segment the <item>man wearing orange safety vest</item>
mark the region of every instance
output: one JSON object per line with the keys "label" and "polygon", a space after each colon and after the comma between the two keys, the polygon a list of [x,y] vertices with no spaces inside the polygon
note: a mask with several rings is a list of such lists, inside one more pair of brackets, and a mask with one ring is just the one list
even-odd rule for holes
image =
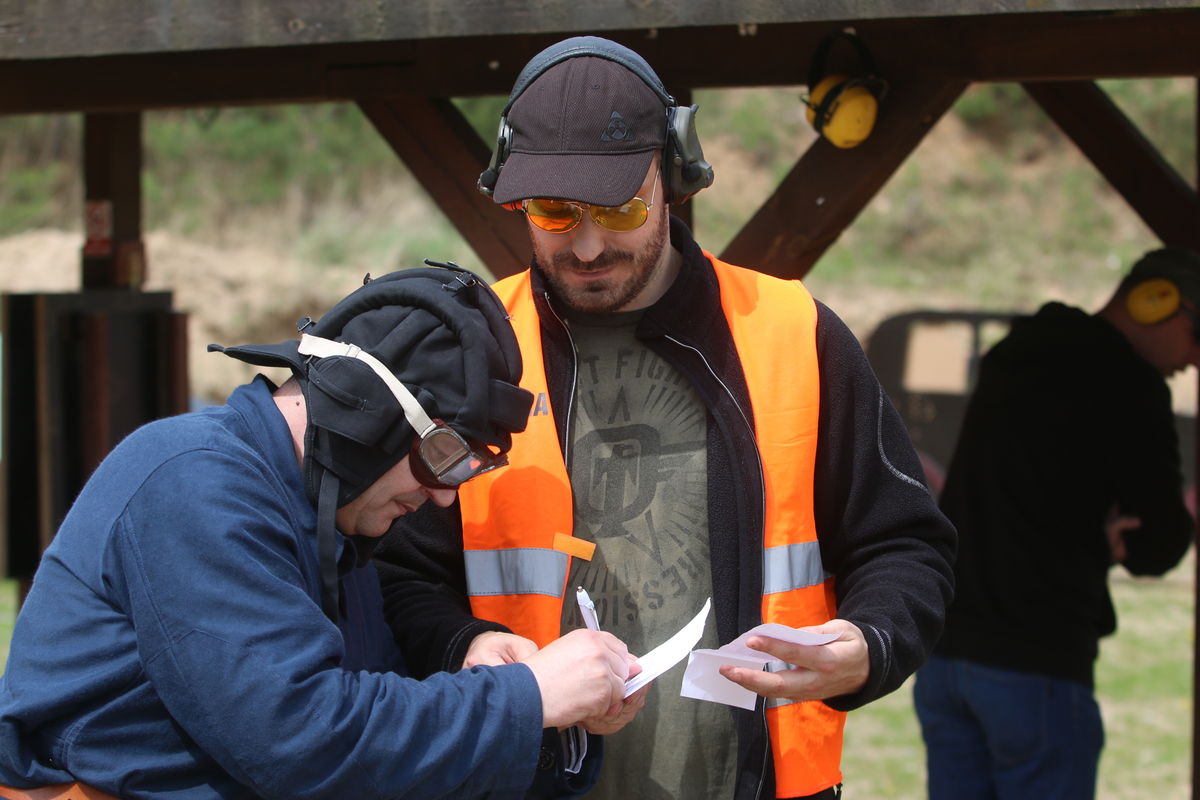
{"label": "man wearing orange safety vest", "polygon": [[681,628],[711,596],[714,605],[700,647],[717,648],[764,621],[837,634],[830,644],[809,648],[759,636],[749,644],[776,659],[766,672],[722,666],[723,676],[763,696],[753,712],[680,697],[681,668],[626,699],[624,708],[582,724],[591,735],[614,732],[642,708],[636,720],[604,741],[605,767],[591,798],[833,798],[841,793],[840,755],[845,712],[894,690],[924,661],[940,632],[952,589],[953,529],[935,506],[904,428],[848,328],[801,285],[723,263],[702,250],[668,209],[713,182],[695,131],[694,107],[678,106],[642,57],[606,39],[576,36],[542,51],[520,73],[502,117],[495,158],[479,182],[486,194],[527,218],[534,252],[532,269],[498,283],[526,363],[522,385],[536,397],[526,431],[515,438],[507,468],[466,486],[452,507],[406,516],[376,553],[391,625],[414,668],[432,671],[513,661],[581,625],[575,594],[583,586],[595,602],[600,625],[643,654]]}

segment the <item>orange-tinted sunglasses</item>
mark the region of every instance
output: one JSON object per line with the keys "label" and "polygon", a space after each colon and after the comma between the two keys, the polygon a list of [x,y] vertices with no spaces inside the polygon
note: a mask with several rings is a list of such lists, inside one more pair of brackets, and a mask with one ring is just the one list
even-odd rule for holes
{"label": "orange-tinted sunglasses", "polygon": [[[566,233],[578,227],[586,211],[595,223],[609,231],[626,232],[638,229],[647,221],[652,202],[648,203],[640,197],[635,197],[620,206],[601,206],[573,201],[548,198],[532,198],[504,205],[507,209],[523,211],[531,223],[542,230],[553,233]],[[658,174],[656,170],[654,183],[650,193],[652,199],[658,184]]]}

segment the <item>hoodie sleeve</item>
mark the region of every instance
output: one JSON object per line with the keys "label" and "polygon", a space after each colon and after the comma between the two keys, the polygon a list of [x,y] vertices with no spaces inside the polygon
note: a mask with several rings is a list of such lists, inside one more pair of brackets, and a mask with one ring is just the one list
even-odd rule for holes
{"label": "hoodie sleeve", "polygon": [[122,515],[105,569],[138,635],[138,649],[147,679],[165,707],[197,744],[239,782],[263,797],[337,797],[382,798],[458,796],[523,791],[533,779],[542,736],[540,696],[532,672],[523,663],[437,675],[421,681],[385,673],[341,669],[341,636],[311,595],[312,581],[297,561],[297,529],[284,498],[269,490],[252,465],[213,451],[198,451],[169,460],[148,477]]}
{"label": "hoodie sleeve", "polygon": [[445,509],[428,502],[415,512],[401,517],[376,548],[373,559],[381,581],[385,616],[402,651],[408,668],[418,678],[440,671],[455,672],[460,668],[471,641],[485,631],[509,631],[499,623],[477,619],[471,615],[467,595],[458,500]]}
{"label": "hoodie sleeve", "polygon": [[[1133,369],[1116,391],[1107,391],[1107,400],[1113,407],[1104,409],[1104,416],[1088,434],[1100,441],[1098,457],[1108,461],[1107,475],[1114,488],[1116,509],[1120,514],[1137,518],[1141,525],[1124,533],[1127,555],[1122,564],[1130,574],[1141,576],[1161,576],[1179,563],[1192,542],[1195,523],[1185,503],[1179,443],[1169,389],[1157,373]],[[1105,436],[1095,437],[1094,430],[1105,430]],[[1110,420],[1119,420],[1119,424],[1110,424]]]}
{"label": "hoodie sleeve", "polygon": [[956,542],[954,529],[937,507],[900,416],[884,392],[856,338],[831,310],[818,302],[818,356],[822,373],[814,507],[825,568],[835,575],[839,616],[859,626],[867,639],[871,665],[867,684],[857,693],[828,700],[830,707],[849,711],[895,690],[925,661],[941,633],[953,590],[952,564]]}

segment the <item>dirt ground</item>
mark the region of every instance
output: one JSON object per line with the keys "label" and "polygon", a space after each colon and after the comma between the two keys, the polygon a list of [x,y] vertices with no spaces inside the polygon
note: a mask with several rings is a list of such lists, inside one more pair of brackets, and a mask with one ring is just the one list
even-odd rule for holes
{"label": "dirt ground", "polygon": [[[360,276],[323,271],[282,258],[269,249],[248,247],[218,248],[165,233],[150,233],[146,238],[148,272],[146,291],[173,291],[175,308],[189,315],[189,366],[193,396],[214,402],[224,397],[231,388],[248,379],[259,369],[205,350],[209,343],[234,344],[277,341],[295,336],[295,320],[307,313],[317,317],[361,280]],[[0,240],[0,292],[76,292],[80,284],[80,234],[56,230],[37,230]],[[292,301],[280,305],[279,297],[289,297]]]}
{"label": "dirt ground", "polygon": [[[146,291],[174,291],[174,307],[189,314],[189,365],[194,395],[215,401],[253,374],[255,368],[205,351],[209,343],[233,344],[276,341],[294,336],[294,321],[305,314],[317,316],[358,284],[362,277],[345,269],[322,269],[292,261],[265,247],[238,246],[221,248],[158,231],[146,236],[148,275]],[[36,230],[0,240],[0,292],[71,292],[79,289],[81,235],[59,230]],[[913,307],[913,302],[938,302],[927,294],[919,299],[893,291],[862,291],[853,287],[821,286],[821,298],[836,309],[860,338],[866,337],[883,317]]]}
{"label": "dirt ground", "polygon": [[[208,343],[233,344],[277,341],[294,337],[296,320],[305,314],[317,317],[360,283],[362,276],[357,268],[324,268],[286,257],[273,247],[236,244],[220,247],[164,232],[152,232],[146,236],[148,291],[173,291],[175,307],[189,315],[189,368],[193,396],[199,401],[218,402],[235,386],[249,379],[259,369],[206,351]],[[898,313],[919,308],[950,309],[975,308],[977,301],[961,287],[924,287],[902,290],[831,280],[821,274],[819,263],[806,282],[817,297],[834,309],[864,344],[881,320]],[[71,292],[79,289],[81,235],[73,231],[36,230],[0,239],[0,292]],[[1195,414],[1197,387],[1193,369],[1172,379],[1177,410]],[[1078,299],[1083,308],[1097,307],[1103,299],[1098,295]],[[1047,285],[1048,296],[1068,297],[1069,292]]]}

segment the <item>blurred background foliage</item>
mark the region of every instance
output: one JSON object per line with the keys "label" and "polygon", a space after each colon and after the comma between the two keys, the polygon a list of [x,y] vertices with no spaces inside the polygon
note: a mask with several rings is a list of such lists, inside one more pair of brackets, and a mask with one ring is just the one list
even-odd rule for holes
{"label": "blurred background foliage", "polygon": [[[386,187],[405,182],[407,172],[356,107],[345,103],[151,112],[145,115],[145,230],[166,230],[219,243],[253,234],[255,218],[269,216],[274,223],[258,235],[282,235],[295,256],[320,262],[339,263],[363,251],[405,253],[398,241],[413,235],[411,230],[372,231]],[[952,178],[931,181],[929,158],[911,158],[888,184],[884,215],[870,207],[852,230],[860,250],[820,263],[821,271],[866,268],[890,275],[889,263],[914,261],[954,270],[986,247],[1020,235],[1025,219],[1000,217],[988,210],[1002,196],[1028,192],[1027,175],[1058,185],[1068,202],[1056,227],[1064,247],[1086,254],[1110,247],[1103,234],[1112,222],[1101,200],[1111,190],[1089,164],[1073,157],[1072,147],[1018,85],[972,85],[938,127],[954,126],[960,145],[970,149],[971,161],[953,170]],[[698,91],[698,124],[706,150],[737,153],[734,171],[710,155],[717,168],[717,186],[697,197],[697,228],[708,249],[720,249],[754,209],[722,189],[753,174],[766,176],[765,191],[784,176],[811,139],[796,89]],[[78,229],[81,190],[79,170],[81,122],[79,115],[0,117],[0,237],[35,228]],[[1103,81],[1102,85],[1187,180],[1196,176],[1194,82],[1186,79]],[[492,142],[503,97],[456,100],[485,141]],[[451,226],[434,211],[417,238],[449,238],[461,250]],[[954,228],[955,235],[930,237],[922,233],[931,228]]]}
{"label": "blurred background foliage", "polygon": [[[270,341],[292,334],[294,320],[336,300],[365,275],[421,264],[422,259],[452,260],[487,274],[481,263],[354,104],[314,104],[159,111],[144,113],[143,215],[148,245],[148,288],[173,288],[179,306],[199,319],[195,341]],[[1054,298],[1093,308],[1135,256],[1159,243],[1142,222],[1017,84],[973,84],[816,265],[805,282],[864,338],[885,314],[914,307],[949,307],[1023,311]],[[696,235],[705,248],[718,254],[810,146],[815,136],[805,118],[801,86],[696,91],[697,124],[706,155],[716,168],[716,184],[692,200]],[[80,232],[82,116],[70,115],[0,117],[0,242],[21,242],[4,271],[48,274],[45,237],[34,241],[28,232],[60,231],[53,270],[75,276],[78,255],[60,241]],[[1194,79],[1102,81],[1113,99],[1189,183],[1197,176]],[[193,380],[197,393],[216,401],[242,375],[194,351]],[[504,96],[455,100],[485,142],[492,144]],[[22,290],[71,288],[66,278],[48,287],[22,282]],[[256,277],[265,271],[272,279],[265,287]],[[886,125],[886,101],[878,125]]]}

